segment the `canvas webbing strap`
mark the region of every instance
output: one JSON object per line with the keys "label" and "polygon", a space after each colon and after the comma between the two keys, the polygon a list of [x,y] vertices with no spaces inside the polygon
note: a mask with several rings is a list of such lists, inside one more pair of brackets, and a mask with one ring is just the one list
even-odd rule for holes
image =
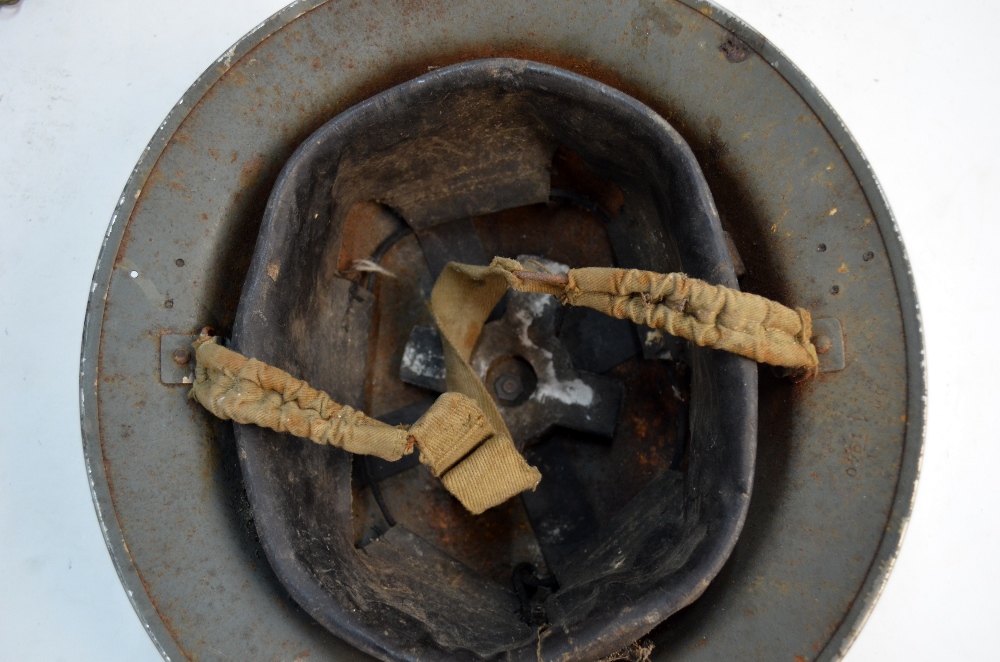
{"label": "canvas webbing strap", "polygon": [[511,287],[520,291],[552,294],[560,297],[564,304],[589,307],[617,318],[630,320],[684,338],[697,344],[738,354],[759,362],[814,373],[818,366],[818,358],[811,340],[811,316],[805,309],[792,309],[758,295],[716,285],[678,273],[662,274],[631,269],[603,268],[572,269],[564,275],[528,271],[515,260],[495,258],[489,267],[452,264],[452,268],[474,279],[501,277]]}
{"label": "canvas webbing strap", "polygon": [[263,427],[393,461],[417,448],[422,462],[471,513],[478,514],[539,483],[542,475],[520,455],[491,395],[468,362],[487,318],[509,286],[519,291],[557,295],[565,304],[586,306],[612,316],[666,331],[701,345],[733,352],[765,363],[814,372],[819,362],[810,339],[811,323],[808,311],[789,309],[768,299],[676,274],[605,268],[574,269],[563,275],[529,271],[513,259],[495,258],[489,267],[450,263],[438,278],[431,295],[431,307],[443,341],[448,390],[411,428],[389,426],[341,404],[286,372],[218,345],[215,338],[206,336],[195,342],[196,374],[191,396],[219,418]]}

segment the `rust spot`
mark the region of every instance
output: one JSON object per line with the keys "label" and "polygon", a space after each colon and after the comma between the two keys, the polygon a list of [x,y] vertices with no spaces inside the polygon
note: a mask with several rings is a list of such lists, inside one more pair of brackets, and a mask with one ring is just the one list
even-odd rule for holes
{"label": "rust spot", "polygon": [[747,60],[750,54],[750,49],[745,43],[734,35],[730,35],[720,46],[719,48],[729,63],[741,63]]}
{"label": "rust spot", "polygon": [[603,222],[593,214],[569,204],[549,205],[542,204],[506,210],[472,219],[487,255],[508,257],[524,254],[540,255],[572,267],[587,266],[614,266],[614,259]]}
{"label": "rust spot", "polygon": [[[515,498],[478,516],[472,515],[433,478],[425,467],[421,465],[380,481],[380,488],[389,510],[398,522],[471,568],[504,585],[509,585],[512,566],[526,557],[535,562],[543,563],[534,541],[534,536],[521,501]],[[360,535],[368,525],[365,510],[372,512],[373,500],[367,487],[354,487],[353,502],[355,534]]]}
{"label": "rust spot", "polygon": [[[640,48],[645,47],[651,35],[654,31],[671,36],[677,36],[683,31],[683,25],[674,19],[672,12],[656,5],[650,5],[643,11],[637,13],[631,24],[631,41],[633,46]],[[625,31],[625,35],[629,36],[629,31]]]}
{"label": "rust spot", "polygon": [[[131,217],[123,232],[121,241],[118,252],[116,255],[114,264],[117,269],[122,259],[125,257],[127,250],[132,238],[132,232]],[[133,212],[133,217],[137,212],[137,208]]]}
{"label": "rust spot", "polygon": [[568,190],[591,199],[611,218],[617,218],[625,201],[623,192],[615,185],[594,175],[580,156],[563,147],[559,147],[553,158],[551,184],[551,188]]}
{"label": "rust spot", "polygon": [[[604,222],[599,215],[567,198],[553,203],[524,206],[472,218],[483,247],[488,255],[512,257],[521,254],[540,255],[571,266],[615,266],[615,260]],[[617,186],[594,175],[579,156],[567,149],[558,148],[552,160],[551,190],[578,196],[581,200],[593,202],[599,210],[612,219],[617,217],[624,203],[624,195]]]}
{"label": "rust spot", "polygon": [[423,60],[410,61],[379,76],[372,76],[352,91],[344,95],[342,101],[328,110],[334,114],[394,86],[425,74],[430,70],[469,60],[500,57],[530,60],[563,68],[594,79],[624,92],[645,103],[662,114],[665,109],[640,86],[632,82],[620,73],[591,59],[543,49],[533,45],[512,42],[507,44],[484,44],[435,55]]}
{"label": "rust spot", "polygon": [[[181,644],[177,635],[177,630],[172,618],[169,617],[168,612],[163,611],[155,600],[153,591],[151,591],[148,583],[141,573],[137,572],[136,574],[140,582],[154,609],[160,618],[165,628],[170,634],[175,644],[181,651],[182,655],[189,659],[194,659],[190,652]],[[129,556],[134,566],[135,564],[129,551]],[[158,576],[162,576],[161,572]]]}
{"label": "rust spot", "polygon": [[254,186],[257,182],[263,169],[265,161],[264,155],[260,154],[256,154],[247,161],[241,170],[239,178],[239,184],[241,188],[246,189]]}
{"label": "rust spot", "polygon": [[228,82],[240,87],[244,86],[249,82],[248,78],[239,67],[231,67],[224,77]]}
{"label": "rust spot", "polygon": [[614,438],[609,445],[575,443],[567,448],[579,474],[586,477],[588,488],[593,496],[595,513],[599,522],[605,521],[629,502],[647,484],[664,470],[682,468],[682,443],[687,424],[683,411],[683,404],[676,394],[687,397],[686,378],[678,373],[668,362],[636,359],[622,364],[607,373],[621,380],[627,389]]}

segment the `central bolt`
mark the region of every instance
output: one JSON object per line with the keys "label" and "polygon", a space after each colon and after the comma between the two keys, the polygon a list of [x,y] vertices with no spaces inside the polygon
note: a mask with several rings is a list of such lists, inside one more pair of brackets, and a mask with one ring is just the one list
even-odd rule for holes
{"label": "central bolt", "polygon": [[513,374],[502,374],[494,382],[494,390],[498,398],[505,402],[512,402],[517,400],[524,392],[524,386],[520,376]]}

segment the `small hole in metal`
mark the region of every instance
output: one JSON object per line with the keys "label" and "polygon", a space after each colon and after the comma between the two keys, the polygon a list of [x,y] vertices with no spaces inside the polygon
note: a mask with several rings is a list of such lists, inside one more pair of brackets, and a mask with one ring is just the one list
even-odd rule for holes
{"label": "small hole in metal", "polygon": [[819,243],[816,248],[817,252],[824,252],[828,249],[825,243]]}

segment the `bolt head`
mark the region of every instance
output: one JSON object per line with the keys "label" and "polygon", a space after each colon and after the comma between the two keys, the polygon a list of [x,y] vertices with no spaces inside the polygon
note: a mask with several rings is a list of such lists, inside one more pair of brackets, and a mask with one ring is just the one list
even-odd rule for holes
{"label": "bolt head", "polygon": [[501,401],[508,402],[516,401],[524,392],[524,385],[519,375],[513,374],[502,374],[494,382],[494,390],[497,396]]}

